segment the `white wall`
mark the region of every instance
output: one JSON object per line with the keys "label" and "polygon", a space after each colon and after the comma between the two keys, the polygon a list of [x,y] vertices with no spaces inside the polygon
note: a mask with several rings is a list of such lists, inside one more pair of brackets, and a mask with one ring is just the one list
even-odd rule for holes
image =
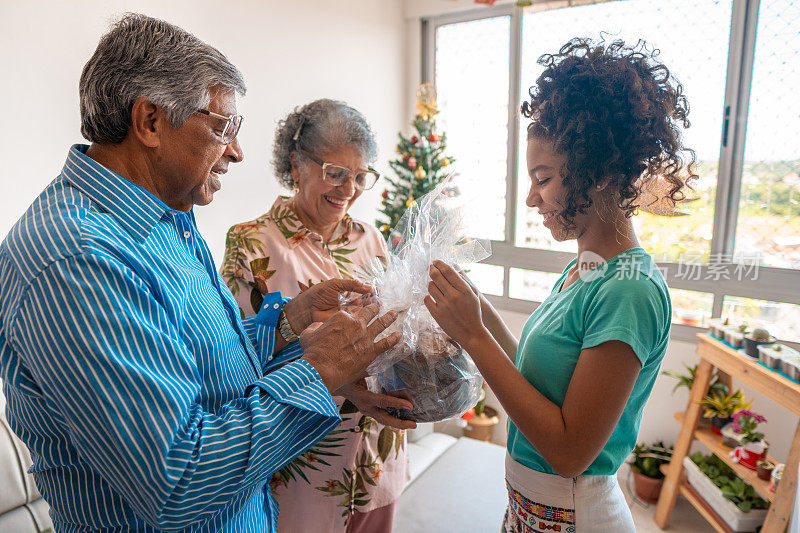
{"label": "white wall", "polygon": [[[321,97],[341,99],[363,112],[377,133],[380,152],[377,169],[388,172],[387,161],[392,158],[397,132],[411,121],[406,90],[406,31],[401,0],[233,0],[226,2],[203,0],[137,1],[115,0],[27,0],[23,2],[0,1],[0,52],[3,82],[0,86],[0,99],[4,104],[0,145],[0,241],[39,192],[60,172],[70,144],[84,142],[79,131],[78,82],[81,70],[111,22],[127,10],[162,18],[187,30],[220,49],[244,73],[249,94],[239,103],[239,110],[246,118],[239,138],[245,152],[245,162],[233,166],[223,180],[223,188],[210,206],[197,209],[198,222],[218,263],[221,259],[226,229],[234,223],[256,217],[267,210],[280,190],[269,165],[275,122],[293,107]],[[382,184],[363,194],[351,210],[355,217],[374,222]]]}

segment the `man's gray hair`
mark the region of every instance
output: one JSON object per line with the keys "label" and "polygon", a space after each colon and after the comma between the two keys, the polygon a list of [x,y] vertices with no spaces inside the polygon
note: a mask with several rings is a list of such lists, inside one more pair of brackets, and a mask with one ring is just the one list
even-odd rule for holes
{"label": "man's gray hair", "polygon": [[360,153],[366,164],[373,164],[377,156],[377,144],[372,130],[366,118],[358,111],[343,102],[329,99],[319,99],[297,108],[278,124],[273,149],[273,164],[279,184],[291,189],[295,186],[291,173],[291,154],[296,151],[301,159],[305,159],[299,148],[314,155],[348,145],[355,147]]}
{"label": "man's gray hair", "polygon": [[211,100],[210,88],[216,85],[245,95],[246,87],[240,71],[217,49],[203,42],[190,33],[167,22],[140,14],[127,13],[101,39],[95,52],[83,69],[79,86],[81,121],[81,132],[90,142],[119,144],[124,140],[132,123],[131,116],[133,105],[138,98],[145,97],[155,104],[164,108],[173,127],[179,128],[192,113],[207,106]]}

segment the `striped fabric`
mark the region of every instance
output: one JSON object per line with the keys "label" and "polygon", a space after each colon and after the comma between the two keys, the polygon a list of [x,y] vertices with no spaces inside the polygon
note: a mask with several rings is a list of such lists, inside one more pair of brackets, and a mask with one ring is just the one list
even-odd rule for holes
{"label": "striped fabric", "polygon": [[341,421],[320,375],[299,356],[299,345],[294,342],[273,356],[275,324],[259,324],[257,315],[242,322],[232,295],[218,276],[207,246],[197,230],[193,214],[172,210],[151,194],[86,157],[84,145],[72,146],[61,174],[45,189],[0,245],[0,365],[10,425],[31,450],[34,461],[32,470],[58,531],[158,531],[275,531],[277,509],[267,484],[271,474],[321,439]]}

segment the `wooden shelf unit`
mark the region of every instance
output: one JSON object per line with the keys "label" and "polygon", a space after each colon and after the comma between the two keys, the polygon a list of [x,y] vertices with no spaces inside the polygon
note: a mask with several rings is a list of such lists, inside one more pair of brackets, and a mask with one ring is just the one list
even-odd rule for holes
{"label": "wooden shelf unit", "polygon": [[783,476],[776,493],[769,491],[768,482],[758,479],[755,472],[732,461],[729,455],[731,449],[723,445],[721,437],[707,429],[698,427],[702,408],[699,402],[707,392],[715,367],[719,373],[721,380],[730,386],[733,377],[758,391],[784,408],[800,417],[800,385],[765,367],[724,343],[705,333],[697,334],[700,360],[686,411],[675,415],[682,424],[670,464],[666,468],[666,476],[655,514],[655,522],[663,529],[667,526],[678,494],[683,494],[711,524],[717,532],[731,531],[685,480],[682,463],[695,439],[700,441],[735,471],[739,476],[752,485],[758,494],[772,503],[761,533],[783,533],[788,527],[797,488],[798,464],[800,460],[800,422],[796,428]]}

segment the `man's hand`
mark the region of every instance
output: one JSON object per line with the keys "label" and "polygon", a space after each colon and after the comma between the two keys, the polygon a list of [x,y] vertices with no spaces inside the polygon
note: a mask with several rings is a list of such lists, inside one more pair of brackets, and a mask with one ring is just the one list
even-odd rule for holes
{"label": "man's hand", "polygon": [[338,311],[321,325],[306,329],[300,336],[300,343],[304,353],[303,358],[315,368],[332,395],[341,387],[358,379],[363,375],[368,365],[379,355],[399,342],[401,335],[398,331],[376,342],[375,337],[389,326],[397,317],[397,312],[391,311],[373,320],[378,312],[380,306],[376,303],[367,306],[352,314],[345,311]]}
{"label": "man's hand", "polygon": [[384,394],[373,393],[367,389],[364,379],[362,379],[339,388],[338,393],[353,403],[360,412],[371,417],[381,424],[401,429],[413,429],[417,424],[413,421],[399,419],[389,414],[385,409],[390,408],[413,410],[413,404],[408,400]]}
{"label": "man's hand", "polygon": [[284,305],[284,313],[293,331],[298,335],[314,322],[324,322],[339,310],[341,294],[351,292],[368,295],[373,291],[372,287],[356,280],[336,279],[331,279],[319,283],[307,288]]}

